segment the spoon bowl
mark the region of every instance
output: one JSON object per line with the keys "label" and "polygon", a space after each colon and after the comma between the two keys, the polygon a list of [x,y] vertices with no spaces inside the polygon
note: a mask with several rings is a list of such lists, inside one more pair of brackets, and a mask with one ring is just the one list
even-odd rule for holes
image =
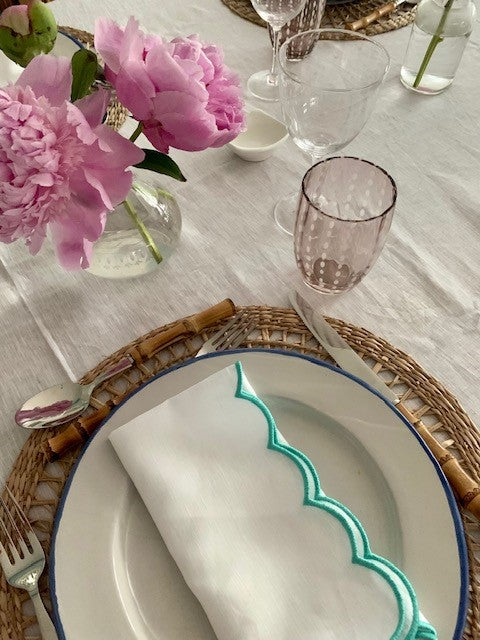
{"label": "spoon bowl", "polygon": [[133,362],[131,357],[127,356],[93,380],[90,384],[86,385],[69,381],[49,388],[39,393],[25,402],[15,415],[15,421],[21,427],[29,429],[37,429],[60,425],[70,421],[82,414],[89,405],[92,393],[99,384],[131,367]]}

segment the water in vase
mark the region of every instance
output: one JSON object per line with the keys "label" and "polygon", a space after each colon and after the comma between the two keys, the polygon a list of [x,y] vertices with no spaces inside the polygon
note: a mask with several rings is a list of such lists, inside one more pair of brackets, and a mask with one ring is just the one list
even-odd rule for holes
{"label": "water in vase", "polygon": [[[469,34],[461,35],[444,35],[442,41],[437,45],[419,85],[417,90],[426,93],[437,93],[449,86],[452,82],[463,54]],[[416,23],[413,27],[407,52],[401,71],[401,81],[408,87],[412,89],[422,61],[432,38],[432,33],[422,30]]]}
{"label": "water in vase", "polygon": [[[89,271],[99,277],[114,279],[134,278],[144,275],[155,269],[158,265],[149,249],[136,229],[127,229],[108,233],[95,248],[91,261]],[[168,239],[159,232],[151,231],[151,235],[164,261],[168,259],[174,249]]]}

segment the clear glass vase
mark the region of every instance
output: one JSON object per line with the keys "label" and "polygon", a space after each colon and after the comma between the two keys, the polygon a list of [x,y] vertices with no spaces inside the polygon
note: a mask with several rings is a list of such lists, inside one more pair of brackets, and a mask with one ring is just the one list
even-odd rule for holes
{"label": "clear glass vase", "polygon": [[422,0],[418,6],[415,21],[413,25],[407,50],[401,71],[401,81],[406,87],[419,93],[430,94],[437,94],[444,90],[452,83],[465,49],[469,37],[472,31],[476,10],[472,0]]}
{"label": "clear glass vase", "polygon": [[96,276],[113,279],[130,278],[142,276],[162,266],[174,251],[179,241],[182,226],[180,209],[174,197],[168,192],[157,186],[137,181],[133,185],[126,201],[117,206],[115,210],[108,215],[105,231],[95,244],[90,266],[88,271]]}

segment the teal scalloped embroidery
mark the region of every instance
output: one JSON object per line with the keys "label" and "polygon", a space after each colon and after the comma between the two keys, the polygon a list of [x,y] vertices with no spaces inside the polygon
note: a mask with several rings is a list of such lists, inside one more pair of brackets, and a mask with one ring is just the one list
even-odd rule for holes
{"label": "teal scalloped embroidery", "polygon": [[[243,380],[243,370],[240,362],[236,362],[237,382],[235,397],[246,400],[257,406],[266,418],[268,429],[268,448],[281,453],[291,459],[300,470],[304,483],[304,504],[324,510],[338,519],[346,531],[352,547],[352,563],[363,566],[378,573],[390,586],[395,596],[399,611],[399,619],[396,629],[389,640],[437,640],[437,634],[434,628],[426,622],[420,620],[418,602],[412,586],[404,574],[388,560],[372,552],[365,530],[354,514],[341,503],[325,495],[321,487],[317,471],[307,456],[284,441],[276,426],[274,418],[265,404],[257,397],[244,389]],[[408,604],[412,612],[412,623],[407,632],[407,608]],[[408,597],[401,594],[402,588]]]}

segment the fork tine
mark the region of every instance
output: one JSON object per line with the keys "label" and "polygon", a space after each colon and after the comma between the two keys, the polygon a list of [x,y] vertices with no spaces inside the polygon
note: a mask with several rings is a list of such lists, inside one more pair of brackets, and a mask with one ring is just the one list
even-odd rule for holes
{"label": "fork tine", "polygon": [[31,553],[24,539],[22,538],[19,542],[19,546],[24,558],[26,558]]}
{"label": "fork tine", "polygon": [[0,565],[6,570],[5,568],[11,566],[11,562],[9,557],[4,546],[3,546],[1,542],[0,543]]}
{"label": "fork tine", "polygon": [[230,344],[228,348],[233,349],[237,348],[242,343],[252,330],[255,326],[256,323],[254,319],[251,322],[246,324],[240,334],[238,334],[234,340]]}
{"label": "fork tine", "polygon": [[[2,530],[4,533],[10,545],[14,545],[14,542],[12,537],[5,523],[1,517],[0,519],[0,523]],[[7,515],[7,516],[11,522],[11,516],[9,512],[6,504],[2,496],[0,494],[0,505],[2,509]]]}
{"label": "fork tine", "polygon": [[227,336],[222,345],[223,348],[226,348],[232,344],[237,340],[238,336],[243,335],[246,325],[247,327],[248,320],[246,319],[240,322],[231,333]]}
{"label": "fork tine", "polygon": [[[23,535],[20,530],[7,505],[3,498],[0,495],[0,501],[3,507],[3,509],[6,513],[11,525],[16,532],[19,539],[20,540],[24,539]],[[15,544],[12,539],[10,535],[9,534],[9,538],[11,542],[15,547]],[[15,503],[14,501],[14,505],[15,507]]]}
{"label": "fork tine", "polygon": [[212,339],[212,345],[215,346],[224,339],[225,339],[227,335],[230,330],[235,328],[237,324],[241,320],[244,315],[244,312],[240,312],[234,316],[231,320],[214,335]]}
{"label": "fork tine", "polygon": [[15,544],[9,544],[9,548],[13,561],[13,563],[20,562],[21,558],[17,548]]}
{"label": "fork tine", "polygon": [[6,487],[7,492],[12,502],[19,517],[28,530],[33,531],[33,529],[28,519],[10,489]]}
{"label": "fork tine", "polygon": [[44,554],[44,551],[42,546],[37,536],[33,530],[33,529],[27,533],[27,536],[30,543],[33,551],[35,552]]}

